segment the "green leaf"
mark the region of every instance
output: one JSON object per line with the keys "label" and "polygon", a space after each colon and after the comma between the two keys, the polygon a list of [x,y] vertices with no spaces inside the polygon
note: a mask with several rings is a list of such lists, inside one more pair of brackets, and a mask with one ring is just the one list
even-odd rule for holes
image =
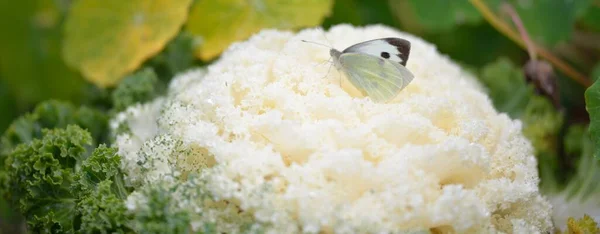
{"label": "green leaf", "polygon": [[28,143],[35,139],[42,138],[42,129],[64,128],[71,124],[76,124],[90,131],[95,143],[105,142],[108,125],[108,118],[103,112],[85,107],[75,108],[72,104],[53,100],[51,100],[38,104],[32,113],[27,114],[13,121],[0,139],[0,156],[4,156],[8,154],[18,145],[24,143]]}
{"label": "green leaf", "polygon": [[0,132],[4,132],[4,131],[16,116],[17,112],[13,95],[10,90],[2,79],[0,77],[0,113],[4,113],[0,117]]}
{"label": "green leaf", "polygon": [[534,147],[537,153],[556,154],[557,150],[556,146],[558,141],[559,133],[563,123],[564,119],[563,115],[555,109],[551,102],[545,97],[532,94],[522,116],[520,118],[524,125],[523,133],[527,138],[531,140]]}
{"label": "green leaf", "polygon": [[559,132],[563,122],[563,115],[557,111],[549,100],[542,96],[535,95],[534,87],[526,82],[522,71],[506,58],[501,58],[483,68],[479,79],[487,86],[489,94],[497,110],[501,112],[506,112],[513,118],[517,118],[521,120],[524,128],[523,133],[532,143],[536,150],[536,153],[556,154],[556,143]]}
{"label": "green leaf", "polygon": [[146,202],[139,204],[139,202],[131,213],[133,217],[130,226],[136,233],[189,233],[191,230],[189,212],[178,206],[176,201],[172,195],[172,191],[176,189],[169,186],[163,186],[160,182],[146,187],[139,189],[140,194],[143,196]]}
{"label": "green leaf", "polygon": [[0,39],[0,78],[12,95],[14,104],[18,110],[25,111],[38,102],[51,98],[72,100],[76,103],[81,103],[84,94],[82,88],[85,82],[78,74],[68,68],[64,63],[61,56],[62,31],[65,6],[58,4],[65,1],[43,0],[29,0],[27,1],[0,1],[0,21],[4,22]]}
{"label": "green leaf", "polygon": [[108,148],[104,145],[100,145],[92,154],[88,159],[84,161],[79,172],[76,177],[76,182],[72,188],[78,198],[77,207],[81,222],[80,226],[75,228],[88,233],[98,233],[102,232],[111,233],[122,233],[127,230],[126,225],[128,221],[124,199],[126,199],[129,193],[125,187],[122,173],[120,169],[121,159],[114,148]]}
{"label": "green leaf", "polygon": [[157,0],[153,1],[139,0],[122,1],[118,0],[82,0],[74,2],[69,12],[65,27],[65,38],[63,54],[66,62],[72,67],[81,71],[86,79],[101,87],[114,86],[127,74],[134,71],[147,59],[155,55],[163,49],[167,42],[176,36],[186,18],[191,0]]}
{"label": "green leaf", "polygon": [[597,81],[600,77],[600,63],[599,63],[595,65],[591,73],[591,76],[590,76],[593,81]]}
{"label": "green leaf", "polygon": [[578,1],[574,1],[574,5],[576,17],[579,18],[583,16],[587,11],[589,9],[590,9],[594,0],[576,0]]}
{"label": "green leaf", "polygon": [[4,170],[9,174],[8,188],[5,190],[13,200],[13,204],[17,206],[22,214],[27,218],[30,229],[34,232],[46,230],[53,230],[61,232],[68,232],[73,230],[75,209],[76,203],[70,187],[74,181],[75,167],[86,157],[87,149],[92,143],[91,135],[86,131],[74,125],[68,125],[66,129],[42,130],[42,138],[33,140],[28,143],[18,145],[12,153],[8,155]]}
{"label": "green leaf", "polygon": [[[436,45],[441,53],[450,55],[453,60],[460,61],[473,66],[482,67],[497,60],[500,56],[508,56],[512,58],[525,58],[526,55],[523,50],[488,24],[479,24],[475,25],[461,25],[456,27],[452,30],[427,34],[423,34],[424,39]],[[481,43],[481,38],[485,38],[485,43]]]}
{"label": "green leaf", "polygon": [[598,147],[590,139],[590,133],[582,126],[575,125],[570,127],[565,138],[568,139],[578,140],[580,144],[573,144],[573,142],[565,141],[566,151],[570,153],[576,162],[576,171],[573,177],[568,182],[568,184],[564,190],[567,195],[567,200],[575,200],[582,203],[590,199],[597,201],[596,203],[597,209],[600,209],[600,200],[596,199],[600,196],[600,162],[593,157]]}
{"label": "green leaf", "polygon": [[121,199],[125,199],[128,193],[123,180],[122,173],[120,169],[121,163],[121,158],[117,153],[117,149],[113,148],[109,148],[104,145],[101,145],[93,151],[92,155],[83,162],[77,178],[78,178],[78,183],[75,188],[81,192],[86,192],[89,190],[93,189],[99,184],[104,181],[111,181],[111,192]]}
{"label": "green leaf", "polygon": [[522,116],[531,96],[532,88],[526,84],[522,71],[515,67],[515,65],[509,60],[505,58],[501,58],[486,66],[482,70],[480,78],[483,83],[488,87],[490,97],[498,111],[508,113],[511,117],[516,118]]}
{"label": "green leaf", "polygon": [[[566,176],[565,170],[558,170],[554,172],[555,178],[542,177],[542,183],[554,182],[561,184],[551,190],[545,190],[546,194],[554,207],[561,207],[554,220],[561,228],[565,228],[564,224],[567,224],[568,233],[598,233],[596,232],[579,232],[574,230],[582,231],[595,226],[595,224],[591,226],[583,225],[591,223],[580,220],[576,222],[571,218],[567,222],[566,217],[581,217],[585,214],[597,215],[600,208],[600,169],[600,162],[593,155],[598,146],[590,140],[589,128],[582,124],[575,124],[568,127],[564,139],[564,148],[568,158],[575,166],[575,170],[572,175]],[[548,181],[551,179],[559,179],[564,181]],[[547,170],[543,166],[540,170]],[[557,219],[562,218],[563,220]]]}
{"label": "green leaf", "polygon": [[105,180],[98,183],[90,193],[78,201],[77,206],[77,211],[81,218],[81,225],[77,229],[84,233],[127,233],[128,229],[126,225],[128,221],[127,210],[125,206],[125,201],[112,191],[112,189],[114,182],[109,180]]}
{"label": "green leaf", "polygon": [[372,24],[383,24],[391,26],[400,26],[391,11],[389,5],[386,1],[358,0],[335,0],[333,7],[332,14],[324,20],[323,25],[326,29],[337,24],[367,25]]}
{"label": "green leaf", "polygon": [[[570,39],[574,26],[577,15],[586,6],[578,1],[537,0],[526,1],[510,0],[510,2],[517,12],[532,39],[537,42],[551,47],[560,42]],[[509,25],[514,25],[511,21]]]}
{"label": "green leaf", "polygon": [[[483,22],[483,18],[470,2],[465,0],[452,1],[442,0],[413,0],[401,1],[389,0],[389,3],[395,14],[403,25],[408,28],[414,30],[422,30],[426,32],[440,32],[450,30],[457,26],[467,24],[477,24]],[[493,3],[497,1],[485,1]]]}
{"label": "green leaf", "polygon": [[176,75],[187,70],[195,65],[194,47],[193,38],[188,32],[182,31],[177,37],[167,44],[166,48],[159,54],[148,61],[146,65],[152,67],[156,72],[161,80],[162,81],[168,81]]}
{"label": "green leaf", "polygon": [[595,7],[591,7],[588,9],[580,20],[581,25],[586,28],[597,32],[600,32],[600,6],[593,6]]}
{"label": "green leaf", "polygon": [[124,200],[129,193],[125,185],[120,167],[121,159],[116,153],[116,149],[101,145],[88,157],[92,140],[90,133],[76,125],[69,125],[64,128],[42,129],[41,136],[20,144],[6,156],[6,162],[1,172],[3,193],[12,199],[12,202],[26,218],[29,228],[32,232],[61,233],[75,232],[80,233],[123,233],[128,230],[126,225],[129,220],[126,211]]}
{"label": "green leaf", "polygon": [[[593,142],[597,145],[600,146],[600,82],[597,81],[585,91],[585,98],[586,108],[589,114],[590,118],[590,131]],[[595,154],[594,154],[596,158],[600,158],[600,147],[597,148]]]}
{"label": "green leaf", "polygon": [[116,111],[120,111],[124,110],[129,106],[138,103],[143,103],[151,100],[159,94],[157,90],[158,78],[157,76],[151,68],[145,68],[125,78],[113,92],[112,95],[113,106]]}
{"label": "green leaf", "polygon": [[258,1],[236,0],[202,0],[197,2],[193,5],[187,25],[187,30],[192,34],[200,38],[202,42],[196,51],[196,56],[204,60],[210,60],[217,56],[227,48],[233,42],[246,39],[263,28],[292,29],[319,25],[330,12],[333,4],[333,0],[268,0]]}

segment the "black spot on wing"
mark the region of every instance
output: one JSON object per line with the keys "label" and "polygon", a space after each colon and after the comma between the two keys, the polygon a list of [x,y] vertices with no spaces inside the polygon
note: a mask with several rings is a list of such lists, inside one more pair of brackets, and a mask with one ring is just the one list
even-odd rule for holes
{"label": "black spot on wing", "polygon": [[387,52],[382,52],[381,54],[381,58],[382,57],[386,59],[390,58],[390,54]]}
{"label": "black spot on wing", "polygon": [[411,45],[409,41],[404,39],[398,38],[384,38],[385,41],[390,44],[396,47],[396,48],[398,52],[397,56],[403,61],[399,62],[404,66],[406,66],[410,53]]}

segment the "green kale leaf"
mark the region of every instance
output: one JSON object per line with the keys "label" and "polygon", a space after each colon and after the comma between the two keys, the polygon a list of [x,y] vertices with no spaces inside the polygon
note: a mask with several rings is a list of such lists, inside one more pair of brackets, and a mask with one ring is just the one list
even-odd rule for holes
{"label": "green kale leaf", "polygon": [[77,108],[70,103],[53,100],[39,103],[33,111],[15,120],[4,133],[0,140],[0,156],[5,156],[11,152],[16,146],[22,143],[28,143],[35,139],[40,139],[42,136],[42,129],[64,128],[71,124],[79,125],[82,129],[87,129],[96,143],[104,142],[106,138],[106,131],[108,124],[108,116],[102,112],[85,106]]}
{"label": "green kale leaf", "polygon": [[7,156],[3,171],[6,176],[3,190],[6,196],[12,198],[12,202],[26,218],[29,230],[33,232],[68,233],[78,232],[91,233],[123,233],[129,230],[126,226],[128,219],[126,213],[125,200],[129,192],[125,185],[122,173],[119,168],[121,159],[114,148],[108,148],[102,145],[92,151],[92,138],[89,132],[76,125],[69,125],[65,128],[41,129],[41,138],[33,139],[27,143],[21,143]]}
{"label": "green kale leaf", "polygon": [[125,78],[117,87],[112,94],[113,107],[115,111],[124,111],[127,107],[137,103],[141,103],[149,101],[159,94],[159,80],[156,74],[152,68],[145,68]]}
{"label": "green kale leaf", "polygon": [[70,232],[74,231],[73,222],[76,206],[76,199],[71,190],[71,186],[75,180],[75,168],[86,156],[88,147],[92,145],[92,137],[88,132],[75,125],[69,125],[66,129],[42,130],[42,139],[32,139],[29,143],[18,145],[6,160],[5,170],[8,174],[8,187],[6,191],[12,199],[13,203],[26,218],[31,231],[38,232],[46,231],[55,232]]}
{"label": "green kale leaf", "polygon": [[150,186],[140,189],[140,197],[144,197],[145,202],[140,202],[138,201],[135,207],[130,213],[132,216],[132,221],[129,226],[138,233],[191,233],[190,218],[187,212],[183,209],[178,207],[172,192],[177,188],[166,185],[162,185],[162,183],[157,183]]}

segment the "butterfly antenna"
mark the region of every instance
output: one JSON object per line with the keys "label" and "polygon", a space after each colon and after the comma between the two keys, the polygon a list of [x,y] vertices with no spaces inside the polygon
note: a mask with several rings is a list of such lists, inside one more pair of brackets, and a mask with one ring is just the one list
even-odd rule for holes
{"label": "butterfly antenna", "polygon": [[320,28],[323,35],[323,36],[329,45],[330,48],[333,48],[333,46],[330,40],[327,38],[325,30],[321,27],[322,28]]}
{"label": "butterfly antenna", "polygon": [[330,46],[320,43],[311,41],[304,40],[300,40],[303,42],[310,43],[326,47],[331,48]]}

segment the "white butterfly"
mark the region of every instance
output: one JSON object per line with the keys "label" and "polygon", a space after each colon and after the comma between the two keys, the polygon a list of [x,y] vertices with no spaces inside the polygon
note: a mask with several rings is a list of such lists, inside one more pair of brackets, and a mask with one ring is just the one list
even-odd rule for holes
{"label": "white butterfly", "polygon": [[414,76],[405,66],[408,60],[411,45],[409,41],[398,38],[381,38],[362,42],[351,46],[340,52],[333,48],[329,51],[335,63],[336,68],[344,73],[353,85],[366,96],[369,96],[374,102],[386,102],[392,99],[413,80]]}

